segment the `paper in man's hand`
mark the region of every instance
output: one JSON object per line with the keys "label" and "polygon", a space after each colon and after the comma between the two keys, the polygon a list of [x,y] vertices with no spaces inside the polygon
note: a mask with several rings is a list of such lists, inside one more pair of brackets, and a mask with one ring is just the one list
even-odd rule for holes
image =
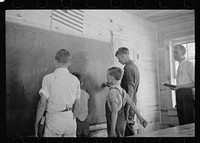
{"label": "paper in man's hand", "polygon": [[162,85],[170,88],[176,88],[176,85],[175,85],[168,83],[164,82],[166,83],[162,83]]}

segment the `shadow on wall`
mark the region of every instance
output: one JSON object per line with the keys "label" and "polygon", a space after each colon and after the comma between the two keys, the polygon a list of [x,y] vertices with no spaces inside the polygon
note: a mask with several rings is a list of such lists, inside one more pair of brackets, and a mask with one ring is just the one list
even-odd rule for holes
{"label": "shadow on wall", "polygon": [[95,59],[93,54],[89,52],[85,52],[81,51],[83,52],[79,52],[73,55],[74,58],[73,59],[72,64],[69,69],[71,73],[72,72],[80,72],[83,76],[84,85],[83,88],[87,91],[90,96],[89,101],[89,116],[90,124],[101,123],[106,121],[105,116],[104,106],[106,97],[108,90],[109,89],[104,88],[103,90],[102,86],[102,82],[103,84],[106,80],[107,67],[104,66],[103,61]]}
{"label": "shadow on wall", "polygon": [[54,71],[55,70],[54,59],[56,52],[64,47],[72,52],[73,59],[72,64],[69,68],[70,72],[79,72],[84,75],[85,89],[90,94],[89,105],[89,114],[92,124],[105,122],[105,117],[104,108],[105,98],[108,92],[106,88],[102,89],[101,86],[106,79],[106,74],[107,70],[114,62],[112,53],[113,49],[110,43],[87,39],[82,38],[70,35],[67,35],[33,27],[21,25],[19,24],[6,22],[6,117],[7,135],[8,137],[30,135],[34,134],[34,127],[37,105],[39,98],[38,92],[41,87],[42,80],[45,75]]}

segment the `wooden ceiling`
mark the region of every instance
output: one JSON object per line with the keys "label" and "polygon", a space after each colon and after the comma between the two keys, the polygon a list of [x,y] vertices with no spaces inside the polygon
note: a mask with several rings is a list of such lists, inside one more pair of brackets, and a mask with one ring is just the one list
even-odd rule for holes
{"label": "wooden ceiling", "polygon": [[173,19],[179,17],[194,17],[194,10],[124,10],[124,11],[132,14],[142,18],[150,21],[155,23],[159,23],[161,21],[165,21],[171,19]]}

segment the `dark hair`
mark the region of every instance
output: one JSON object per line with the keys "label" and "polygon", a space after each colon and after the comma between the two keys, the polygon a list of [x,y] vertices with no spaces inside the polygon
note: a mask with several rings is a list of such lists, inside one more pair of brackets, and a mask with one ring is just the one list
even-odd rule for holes
{"label": "dark hair", "polygon": [[121,47],[116,51],[115,56],[123,54],[129,54],[129,52],[128,48],[124,47]]}
{"label": "dark hair", "polygon": [[117,67],[113,67],[108,69],[109,75],[113,76],[115,80],[120,80],[121,79],[123,74],[123,70],[121,68]]}
{"label": "dark hair", "polygon": [[177,49],[178,49],[182,51],[183,51],[183,55],[185,55],[186,51],[186,49],[183,45],[179,44],[176,45],[172,48]]}
{"label": "dark hair", "polygon": [[81,74],[77,72],[73,72],[72,75],[76,76],[81,83],[82,83],[82,78]]}
{"label": "dark hair", "polygon": [[65,63],[65,64],[69,62],[72,57],[70,52],[69,51],[65,49],[60,49],[62,50],[57,51],[55,58],[55,60],[59,62],[60,63]]}

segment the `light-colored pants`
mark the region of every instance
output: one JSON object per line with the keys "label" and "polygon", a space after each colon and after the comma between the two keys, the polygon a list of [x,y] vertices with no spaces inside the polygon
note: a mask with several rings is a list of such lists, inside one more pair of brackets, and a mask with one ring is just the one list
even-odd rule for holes
{"label": "light-colored pants", "polygon": [[72,111],[67,111],[63,112],[59,112],[54,114],[51,114],[47,112],[46,117],[46,123],[45,128],[44,137],[76,137],[76,130],[77,126],[76,124],[76,120],[77,119],[73,118],[73,114]]}

